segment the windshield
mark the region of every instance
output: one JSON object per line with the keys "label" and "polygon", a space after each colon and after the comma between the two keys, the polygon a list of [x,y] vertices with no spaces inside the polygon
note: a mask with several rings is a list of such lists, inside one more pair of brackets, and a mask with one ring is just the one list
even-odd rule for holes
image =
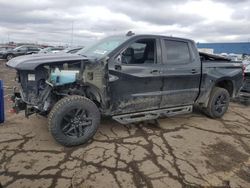
{"label": "windshield", "polygon": [[101,40],[89,47],[83,49],[77,52],[79,53],[76,53],[84,56],[97,58],[101,58],[105,56],[115,49],[116,48],[121,44],[129,38],[125,36],[111,36],[113,37],[108,37]]}

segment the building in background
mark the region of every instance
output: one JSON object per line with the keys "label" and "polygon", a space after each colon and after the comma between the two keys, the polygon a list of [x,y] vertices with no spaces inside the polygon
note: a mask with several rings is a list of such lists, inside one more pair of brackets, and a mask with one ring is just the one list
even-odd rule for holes
{"label": "building in background", "polygon": [[213,50],[213,53],[216,54],[220,54],[224,53],[231,54],[241,54],[250,55],[250,42],[239,42],[237,43],[197,43],[197,47],[202,51],[204,50],[202,49],[210,49],[210,51]]}

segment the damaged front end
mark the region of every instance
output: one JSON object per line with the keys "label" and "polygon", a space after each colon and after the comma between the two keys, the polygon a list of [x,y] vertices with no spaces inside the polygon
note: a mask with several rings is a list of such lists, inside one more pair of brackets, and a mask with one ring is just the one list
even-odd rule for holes
{"label": "damaged front end", "polygon": [[[14,88],[13,95],[10,100],[13,102],[13,111],[17,113],[21,111],[25,110],[26,117],[35,113],[38,113],[45,116],[50,109],[52,104],[54,99],[55,101],[55,96],[53,96],[52,91],[54,89],[58,86],[60,86],[61,82],[56,82],[60,80],[60,76],[58,72],[58,68],[54,69],[42,67],[40,67],[33,71],[23,71],[17,70],[17,80],[19,84],[19,88]],[[75,75],[75,79],[68,83],[68,84],[72,83],[76,81],[76,72]]]}
{"label": "damaged front end", "polygon": [[48,77],[48,71],[45,67],[40,67],[34,70],[17,70],[16,80],[19,84],[19,86],[14,88],[13,93],[11,97],[11,101],[13,102],[13,112],[18,113],[21,111],[25,110],[25,114],[27,117],[32,114],[39,111],[40,112],[46,111],[46,100],[48,100],[48,97],[52,89],[47,83],[46,85],[46,81]]}
{"label": "damaged front end", "polygon": [[[35,113],[46,116],[50,111],[56,102],[62,98],[69,95],[79,95],[87,97],[103,106],[102,98],[106,95],[106,85],[107,71],[104,71],[106,63],[100,62],[93,62],[80,56],[67,56],[63,60],[61,56],[56,59],[53,54],[53,58],[43,57],[44,61],[41,61],[41,56],[31,56],[32,62],[30,59],[21,61],[20,58],[16,58],[8,62],[7,65],[17,70],[17,75],[16,79],[19,84],[19,88],[15,88],[11,100],[13,103],[13,111],[17,113],[24,110],[27,117]],[[31,66],[26,66],[28,62]]]}

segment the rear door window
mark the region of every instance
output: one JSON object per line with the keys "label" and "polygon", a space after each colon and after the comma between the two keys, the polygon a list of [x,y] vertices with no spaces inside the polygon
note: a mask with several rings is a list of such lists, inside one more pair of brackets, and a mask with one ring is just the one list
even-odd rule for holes
{"label": "rear door window", "polygon": [[187,42],[170,40],[164,40],[164,49],[163,53],[164,63],[167,64],[185,64],[190,63],[191,58],[190,53],[189,46]]}

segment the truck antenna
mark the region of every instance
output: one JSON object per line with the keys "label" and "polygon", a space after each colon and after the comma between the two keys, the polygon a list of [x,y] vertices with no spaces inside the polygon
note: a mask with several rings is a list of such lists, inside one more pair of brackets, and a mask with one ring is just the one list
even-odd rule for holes
{"label": "truck antenna", "polygon": [[127,36],[132,36],[136,34],[131,31],[128,31],[126,35]]}

